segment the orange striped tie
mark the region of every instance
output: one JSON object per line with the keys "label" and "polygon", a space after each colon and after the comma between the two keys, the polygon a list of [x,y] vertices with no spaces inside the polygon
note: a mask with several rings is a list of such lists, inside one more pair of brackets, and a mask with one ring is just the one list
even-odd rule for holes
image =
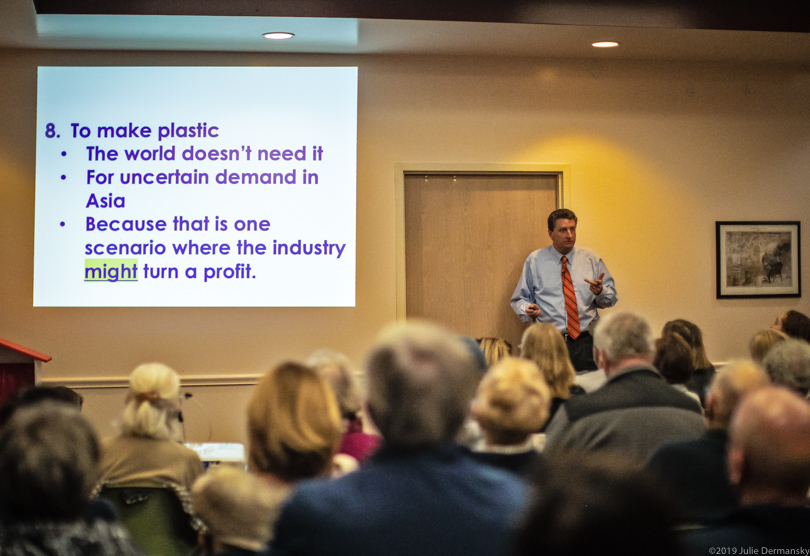
{"label": "orange striped tie", "polygon": [[562,280],[565,299],[566,312],[568,317],[567,322],[567,333],[572,339],[576,339],[580,334],[580,327],[576,297],[571,277],[570,272],[567,266],[567,257],[563,256],[561,260],[562,262]]}

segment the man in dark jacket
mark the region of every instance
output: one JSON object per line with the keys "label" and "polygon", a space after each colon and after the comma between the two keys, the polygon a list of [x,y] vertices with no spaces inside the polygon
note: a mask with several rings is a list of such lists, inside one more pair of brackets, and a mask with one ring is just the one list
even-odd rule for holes
{"label": "man in dark jacket", "polygon": [[551,453],[567,450],[615,450],[636,458],[642,462],[646,461],[657,448],[666,442],[697,438],[703,434],[705,426],[698,402],[669,385],[651,364],[654,351],[652,330],[643,317],[628,312],[608,315],[597,327],[594,336],[594,355],[599,367],[603,369],[608,380],[601,388],[589,394],[571,398],[555,416],[547,428],[547,450]]}

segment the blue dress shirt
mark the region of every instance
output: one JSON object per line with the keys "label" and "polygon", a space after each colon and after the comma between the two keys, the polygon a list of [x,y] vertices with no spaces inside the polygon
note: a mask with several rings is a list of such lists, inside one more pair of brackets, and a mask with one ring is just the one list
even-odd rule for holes
{"label": "blue dress shirt", "polygon": [[[567,328],[567,317],[562,282],[562,255],[552,245],[531,253],[524,264],[523,272],[511,299],[511,306],[522,321],[527,322],[531,319],[526,313],[526,307],[533,303],[539,306],[541,313],[536,322],[550,322],[563,333]],[[614,306],[618,299],[614,281],[601,258],[592,250],[575,246],[566,256],[568,260],[567,265],[571,274],[579,311],[580,330],[587,331],[592,322],[598,320],[597,308],[606,308]],[[595,281],[603,272],[602,291],[597,297],[589,290],[590,286],[584,279]]]}

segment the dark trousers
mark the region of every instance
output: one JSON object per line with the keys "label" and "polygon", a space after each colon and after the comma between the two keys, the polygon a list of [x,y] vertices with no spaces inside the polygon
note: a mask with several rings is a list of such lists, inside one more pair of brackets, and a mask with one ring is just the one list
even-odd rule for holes
{"label": "dark trousers", "polygon": [[574,367],[577,372],[582,371],[596,370],[598,368],[593,358],[593,338],[588,331],[583,331],[576,340],[572,339],[565,333],[564,336],[569,353],[570,358]]}

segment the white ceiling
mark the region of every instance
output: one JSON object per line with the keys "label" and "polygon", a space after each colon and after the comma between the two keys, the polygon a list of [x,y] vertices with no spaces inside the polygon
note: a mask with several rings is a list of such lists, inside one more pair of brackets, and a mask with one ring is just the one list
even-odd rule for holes
{"label": "white ceiling", "polygon": [[[592,58],[810,63],[810,34],[749,31],[531,24],[359,19],[190,16],[110,15],[36,15],[31,0],[0,0],[0,46],[5,48],[275,52],[374,54],[422,54],[532,56],[555,58]],[[289,41],[268,41],[260,36],[266,31],[291,31],[297,36]],[[593,40],[619,40],[621,48],[598,51],[589,45]]]}

